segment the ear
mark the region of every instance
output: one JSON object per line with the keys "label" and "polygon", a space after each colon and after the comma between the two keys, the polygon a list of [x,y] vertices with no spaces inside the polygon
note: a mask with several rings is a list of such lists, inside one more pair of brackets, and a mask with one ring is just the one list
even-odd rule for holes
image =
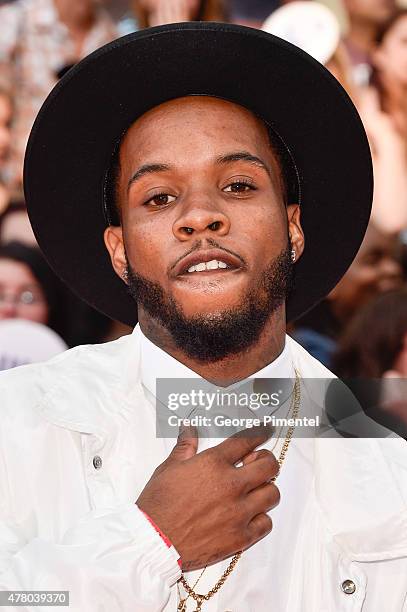
{"label": "ear", "polygon": [[126,281],[127,262],[126,261],[125,250],[122,229],[120,226],[108,226],[104,233],[104,241],[112,262],[112,266],[116,273],[122,280]]}
{"label": "ear", "polygon": [[291,204],[287,206],[288,230],[292,247],[295,252],[295,261],[297,261],[301,256],[303,252],[305,244],[304,234],[301,225],[300,217],[301,213],[300,206],[297,204]]}

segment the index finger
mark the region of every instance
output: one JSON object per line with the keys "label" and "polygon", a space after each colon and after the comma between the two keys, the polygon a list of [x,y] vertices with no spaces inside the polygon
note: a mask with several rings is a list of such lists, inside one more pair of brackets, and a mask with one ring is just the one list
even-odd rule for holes
{"label": "index finger", "polygon": [[246,455],[252,451],[260,445],[265,443],[272,435],[274,430],[272,427],[263,425],[243,430],[231,436],[216,447],[215,450],[221,454],[225,458],[227,462],[233,465],[241,460]]}

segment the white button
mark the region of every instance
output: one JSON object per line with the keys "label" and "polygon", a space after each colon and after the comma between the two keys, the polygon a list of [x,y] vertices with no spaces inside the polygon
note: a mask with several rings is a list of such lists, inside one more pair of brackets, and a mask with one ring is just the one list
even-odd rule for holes
{"label": "white button", "polygon": [[93,459],[93,465],[96,470],[99,470],[102,466],[102,460],[100,456],[96,455]]}
{"label": "white button", "polygon": [[352,594],[354,593],[356,589],[356,585],[355,584],[352,580],[348,579],[344,581],[343,582],[341,586],[342,591],[346,594]]}

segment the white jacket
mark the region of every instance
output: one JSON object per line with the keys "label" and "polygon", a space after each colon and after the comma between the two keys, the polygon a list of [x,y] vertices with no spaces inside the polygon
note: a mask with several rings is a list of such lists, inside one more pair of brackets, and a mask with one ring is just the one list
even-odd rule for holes
{"label": "white jacket", "polygon": [[[134,503],[155,468],[168,455],[168,448],[155,435],[155,417],[141,387],[139,345],[137,332],[106,345],[77,347],[46,363],[19,368],[0,374],[0,590],[69,590],[71,612],[175,612],[177,608],[176,582],[180,575],[177,552],[166,545]],[[291,551],[292,571],[280,608],[274,606],[271,592],[270,607],[256,601],[255,589],[250,598],[241,603],[237,592],[232,606],[221,599],[204,605],[203,611],[262,612],[407,612],[407,448],[403,439],[318,439],[312,442],[315,456],[313,481],[307,506],[298,513],[298,535]],[[327,370],[287,336],[295,367],[300,370],[303,377],[333,377]],[[356,587],[353,594],[345,594],[341,584],[350,579]],[[241,572],[234,587],[238,592],[245,575]],[[94,468],[94,457],[102,458],[102,469]],[[261,584],[258,589],[267,590],[268,584]],[[41,607],[20,610],[50,610]]]}

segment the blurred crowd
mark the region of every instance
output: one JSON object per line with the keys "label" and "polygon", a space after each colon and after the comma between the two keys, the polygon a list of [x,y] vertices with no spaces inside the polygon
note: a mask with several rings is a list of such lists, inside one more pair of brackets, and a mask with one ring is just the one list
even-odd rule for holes
{"label": "blurred crowd", "polygon": [[12,319],[24,320],[47,327],[61,341],[57,348],[50,341],[50,353],[83,343],[107,341],[131,331],[119,323],[108,319],[82,302],[65,287],[49,268],[38,249],[27,216],[22,185],[24,153],[31,127],[44,100],[57,81],[79,60],[100,46],[120,36],[149,26],[188,20],[225,21],[263,29],[286,39],[302,48],[326,66],[342,85],[354,102],[365,126],[372,152],[375,183],[373,208],[370,225],[359,253],[345,276],[325,300],[290,327],[289,332],[313,354],[341,377],[407,378],[407,291],[405,282],[407,269],[407,6],[392,0],[177,0],[0,0],[0,342],[0,369],[35,359],[27,348],[11,359],[1,357],[10,336],[1,331],[1,327]]}

